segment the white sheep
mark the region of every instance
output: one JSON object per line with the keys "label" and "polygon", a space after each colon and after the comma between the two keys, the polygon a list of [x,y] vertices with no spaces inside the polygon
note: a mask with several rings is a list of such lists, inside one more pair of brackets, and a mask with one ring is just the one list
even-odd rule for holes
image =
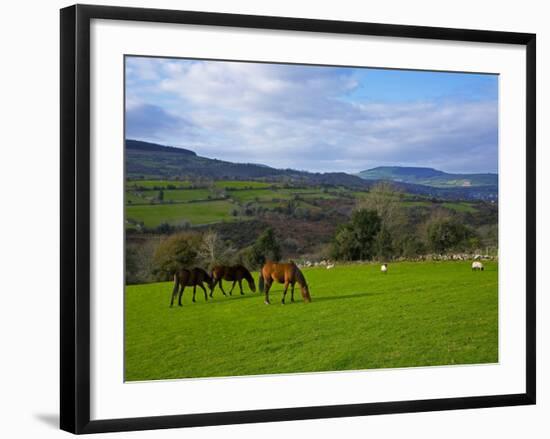
{"label": "white sheep", "polygon": [[334,268],[335,264],[328,264],[326,267],[326,269],[330,269]]}
{"label": "white sheep", "polygon": [[482,263],[478,261],[474,261],[472,264],[472,271],[484,271],[484,267]]}
{"label": "white sheep", "polygon": [[387,273],[388,269],[388,268],[387,264],[382,264],[381,267],[381,272],[385,274]]}

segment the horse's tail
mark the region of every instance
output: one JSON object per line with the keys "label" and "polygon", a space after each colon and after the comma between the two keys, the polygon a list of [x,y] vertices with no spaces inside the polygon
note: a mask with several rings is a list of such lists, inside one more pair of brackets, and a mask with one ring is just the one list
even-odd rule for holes
{"label": "horse's tail", "polygon": [[308,303],[311,302],[311,298],[308,285],[306,280],[303,274],[299,268],[295,265],[296,279],[298,282],[301,288],[301,292],[304,302]]}
{"label": "horse's tail", "polygon": [[256,289],[253,277],[249,271],[245,268],[244,271],[244,277],[247,281],[250,289],[251,289],[252,292],[256,292]]}
{"label": "horse's tail", "polygon": [[262,269],[260,269],[258,283],[259,292],[262,293],[264,292],[264,280],[263,276]]}

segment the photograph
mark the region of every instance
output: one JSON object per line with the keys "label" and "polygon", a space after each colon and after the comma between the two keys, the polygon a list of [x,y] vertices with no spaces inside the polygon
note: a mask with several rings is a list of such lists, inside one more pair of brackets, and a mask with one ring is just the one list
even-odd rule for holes
{"label": "photograph", "polygon": [[392,69],[373,66],[314,65],[254,61],[125,55],[124,63],[124,195],[124,378],[125,382],[426,367],[452,367],[499,363],[499,75],[494,73]]}

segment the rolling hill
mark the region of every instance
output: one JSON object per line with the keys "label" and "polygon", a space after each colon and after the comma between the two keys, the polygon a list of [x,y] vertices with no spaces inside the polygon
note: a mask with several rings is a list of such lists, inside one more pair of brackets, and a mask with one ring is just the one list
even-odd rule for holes
{"label": "rolling hill", "polygon": [[203,177],[215,179],[264,179],[270,181],[289,180],[311,184],[341,185],[354,188],[368,188],[373,184],[354,175],[341,172],[327,173],[313,173],[290,169],[277,169],[262,164],[236,163],[198,156],[194,151],[128,139],[126,139],[126,176],[130,178],[167,179],[184,176]]}
{"label": "rolling hill", "polygon": [[492,200],[498,198],[498,174],[450,174],[430,168],[380,167],[361,172],[357,175],[340,172],[317,173],[291,169],[277,169],[262,164],[236,163],[199,156],[192,150],[161,145],[153,143],[127,139],[125,143],[125,155],[126,179],[169,179],[197,177],[219,180],[255,180],[321,186],[342,186],[352,189],[367,189],[381,180],[391,180],[399,188],[405,192],[445,199],[477,199]]}
{"label": "rolling hill", "polygon": [[367,180],[390,180],[396,182],[408,183],[440,188],[459,188],[490,186],[498,186],[498,175],[489,173],[479,174],[454,174],[448,173],[431,168],[419,167],[384,166],[362,171],[357,176]]}

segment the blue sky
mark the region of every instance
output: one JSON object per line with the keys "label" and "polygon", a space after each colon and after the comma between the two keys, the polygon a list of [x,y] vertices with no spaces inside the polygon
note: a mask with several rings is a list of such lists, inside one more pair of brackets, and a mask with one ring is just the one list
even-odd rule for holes
{"label": "blue sky", "polygon": [[279,168],[292,168],[318,172],[339,171],[352,173],[378,166],[429,166],[449,172],[498,172],[498,77],[494,75],[359,68],[272,64],[135,57],[126,57],[126,137],[190,149],[203,156],[236,162],[260,163]]}

